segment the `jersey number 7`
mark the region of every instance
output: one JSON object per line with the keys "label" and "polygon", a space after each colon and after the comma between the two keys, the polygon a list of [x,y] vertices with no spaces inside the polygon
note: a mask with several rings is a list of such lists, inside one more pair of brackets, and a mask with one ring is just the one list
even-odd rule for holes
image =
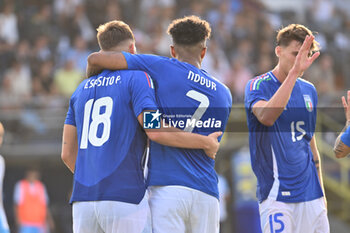
{"label": "jersey number 7", "polygon": [[[209,106],[209,98],[205,95],[199,92],[194,90],[191,90],[187,92],[186,95],[187,96],[201,103],[199,105],[198,107],[192,116],[191,121],[193,120],[197,121],[200,120]],[[194,127],[195,126],[189,125],[183,130],[187,132],[192,132]]]}

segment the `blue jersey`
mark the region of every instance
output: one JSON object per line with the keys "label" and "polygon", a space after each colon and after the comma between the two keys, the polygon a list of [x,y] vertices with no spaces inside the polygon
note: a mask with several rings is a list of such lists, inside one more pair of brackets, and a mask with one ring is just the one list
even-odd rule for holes
{"label": "blue jersey", "polygon": [[[126,59],[129,69],[135,69],[144,70],[152,76],[155,84],[156,98],[158,106],[169,124],[185,130],[191,132],[207,135],[218,130],[224,132],[231,108],[232,102],[231,94],[228,88],[203,70],[197,68],[193,65],[170,58],[151,55],[133,55],[123,52]],[[205,155],[204,150],[182,149],[165,146],[152,142],[150,149],[150,160],[148,186],[156,186],[179,185],[189,187],[201,191],[218,198],[218,182],[216,173],[214,169],[214,160]]]}
{"label": "blue jersey", "polygon": [[347,127],[346,131],[342,134],[341,139],[342,142],[349,147],[350,147],[350,127]]}
{"label": "blue jersey", "polygon": [[314,134],[316,119],[316,115],[317,95],[315,87],[310,83],[302,79],[298,78],[293,89],[291,96],[287,105],[283,112],[271,127],[267,127],[260,123],[252,111],[253,105],[258,101],[263,100],[268,101],[275,93],[281,85],[277,78],[270,72],[249,81],[246,87],[245,94],[245,104],[249,133],[249,141],[252,167],[257,179],[257,196],[260,202],[268,198],[284,202],[302,202],[312,200],[323,196],[310,145],[310,141]]}
{"label": "blue jersey", "polygon": [[79,146],[74,175],[74,184],[71,202],[80,201],[112,200],[138,204],[143,197],[146,190],[141,162],[147,138],[142,128],[137,120],[137,116],[144,110],[157,109],[155,102],[154,90],[151,86],[152,81],[146,73],[139,71],[115,71],[105,70],[100,74],[83,81],[72,95],[65,123],[76,126]]}

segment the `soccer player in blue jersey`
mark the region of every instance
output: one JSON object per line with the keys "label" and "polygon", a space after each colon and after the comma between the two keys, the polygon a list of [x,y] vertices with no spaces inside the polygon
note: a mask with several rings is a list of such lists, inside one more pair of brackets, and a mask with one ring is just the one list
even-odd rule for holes
{"label": "soccer player in blue jersey", "polygon": [[341,158],[345,157],[350,154],[350,106],[349,107],[350,101],[350,91],[348,91],[347,93],[347,97],[346,99],[343,95],[342,100],[343,106],[345,111],[346,123],[345,127],[344,128],[337,138],[334,147],[334,151],[335,155],[337,158]]}
{"label": "soccer player in blue jersey", "polygon": [[[146,145],[146,134],[152,140],[170,146],[188,148],[205,149],[209,156],[214,156],[219,146],[217,138],[221,133],[217,132],[207,136],[185,132],[175,128],[169,128],[165,131],[148,129],[143,130],[143,113],[151,114],[155,119],[159,117],[159,112],[149,113],[145,110],[157,110],[152,80],[147,73],[139,71],[118,71],[104,70],[99,74],[83,81],[72,95],[64,127],[61,157],[70,170],[74,173],[74,183],[71,201],[73,205],[73,229],[75,233],[151,233],[151,227],[150,214],[142,165],[142,158]],[[98,41],[102,50],[111,51],[127,51],[131,53],[135,53],[135,46],[134,37],[128,25],[119,21],[112,21],[98,28]]]}
{"label": "soccer player in blue jersey", "polygon": [[[201,68],[201,64],[206,52],[206,41],[211,32],[209,23],[195,16],[190,16],[175,20],[169,25],[168,32],[172,38],[171,52],[172,58],[150,55],[133,55],[129,53],[116,53],[100,52],[91,54],[88,59],[88,74],[94,69],[106,68],[111,69],[128,69],[143,70],[150,74],[155,82],[156,98],[164,116],[188,115],[192,117],[185,119],[186,124],[179,127],[191,132],[197,132],[205,135],[215,131],[224,131],[229,116],[232,100],[229,89]],[[191,150],[175,148],[161,145],[156,142],[152,142],[150,148],[150,159],[148,183],[150,194],[150,204],[152,216],[153,233],[219,233],[219,212],[217,176],[214,167],[214,160],[205,155],[202,150]],[[167,120],[174,123],[175,119],[168,116]]]}
{"label": "soccer player in blue jersey", "polygon": [[314,134],[316,119],[317,94],[314,86],[300,77],[319,55],[318,46],[311,31],[302,25],[292,24],[278,31],[275,53],[278,58],[278,63],[274,69],[249,81],[245,91],[245,105],[247,117],[252,168],[257,178],[257,196],[259,200],[259,208],[261,220],[261,226],[264,233],[271,232],[302,233],[329,232],[329,227],[326,204],[321,173],[320,158]]}

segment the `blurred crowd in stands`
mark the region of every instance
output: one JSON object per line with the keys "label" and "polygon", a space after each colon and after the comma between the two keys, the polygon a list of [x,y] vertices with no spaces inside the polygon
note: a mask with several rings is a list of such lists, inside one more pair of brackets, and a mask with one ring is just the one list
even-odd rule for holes
{"label": "blurred crowd in stands", "polygon": [[169,56],[170,39],[166,32],[167,27],[173,18],[194,14],[209,21],[212,27],[212,37],[208,45],[208,52],[203,64],[203,68],[225,83],[232,92],[234,103],[242,103],[245,85],[248,79],[268,71],[276,64],[274,52],[276,30],[290,23],[301,23],[318,32],[316,39],[321,43],[322,55],[305,75],[317,87],[320,97],[319,104],[327,106],[339,101],[339,93],[350,87],[349,79],[350,35],[350,13],[338,5],[336,0],[308,0],[305,9],[302,13],[289,10],[274,12],[263,4],[263,0],[116,0],[2,0],[0,4],[0,109],[19,109],[29,105],[39,105],[44,107],[65,106],[68,99],[85,75],[87,57],[91,52],[99,50],[96,38],[96,28],[107,21],[117,19],[122,20],[129,24],[135,33],[138,53],[152,53]]}

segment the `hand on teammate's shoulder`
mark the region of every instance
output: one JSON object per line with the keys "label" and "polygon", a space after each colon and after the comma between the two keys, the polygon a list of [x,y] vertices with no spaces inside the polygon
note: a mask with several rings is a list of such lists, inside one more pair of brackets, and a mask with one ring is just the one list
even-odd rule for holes
{"label": "hand on teammate's shoulder", "polygon": [[222,135],[222,132],[220,131],[209,134],[208,137],[209,141],[208,148],[204,150],[207,156],[213,159],[215,159],[216,154],[219,148],[220,144],[218,140],[218,137]]}

